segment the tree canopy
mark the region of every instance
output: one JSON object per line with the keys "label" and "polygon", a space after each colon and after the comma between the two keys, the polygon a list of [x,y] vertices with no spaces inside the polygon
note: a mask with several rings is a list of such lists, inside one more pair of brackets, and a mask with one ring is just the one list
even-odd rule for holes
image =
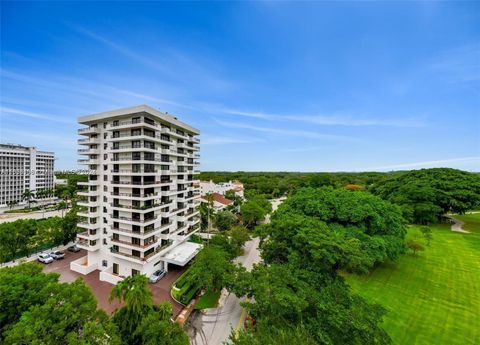
{"label": "tree canopy", "polygon": [[358,191],[354,192],[343,189],[323,188],[318,189],[306,188],[300,190],[284,202],[272,217],[272,221],[262,232],[264,236],[269,236],[262,244],[262,256],[267,263],[274,262],[285,262],[299,255],[299,262],[303,261],[307,264],[313,263],[320,267],[335,270],[342,268],[359,272],[365,272],[372,267],[388,258],[395,261],[405,250],[404,240],[406,229],[399,207],[391,204],[369,193]]}
{"label": "tree canopy", "polygon": [[96,299],[81,278],[70,284],[58,282],[58,274],[43,274],[41,266],[35,263],[29,263],[10,268],[4,268],[0,270],[0,316],[2,325],[3,344],[99,344],[106,343],[115,345],[120,343],[116,328],[104,312],[96,309]]}
{"label": "tree canopy", "polygon": [[289,333],[298,339],[305,339],[306,344],[388,344],[392,341],[380,326],[385,311],[379,306],[367,303],[364,299],[351,293],[349,287],[338,273],[340,269],[358,272],[366,272],[376,265],[388,259],[395,260],[405,249],[406,226],[399,207],[366,192],[324,187],[319,189],[309,188],[299,189],[284,202],[272,216],[270,224],[262,225],[259,234],[263,237],[260,247],[264,263],[255,266],[251,272],[238,269],[227,288],[238,296],[249,297],[243,304],[256,321],[255,327],[241,332],[239,337],[232,340],[236,344],[279,344],[278,339],[285,339]]}
{"label": "tree canopy", "polygon": [[426,224],[438,221],[442,215],[448,212],[463,213],[468,210],[480,205],[480,175],[459,170],[447,168],[434,168],[410,171],[392,178],[377,182],[372,189],[372,192],[386,200],[401,206],[405,217],[410,221],[421,224]]}

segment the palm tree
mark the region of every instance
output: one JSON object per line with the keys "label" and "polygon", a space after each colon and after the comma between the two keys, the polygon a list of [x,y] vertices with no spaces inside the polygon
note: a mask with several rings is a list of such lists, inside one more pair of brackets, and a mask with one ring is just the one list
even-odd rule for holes
{"label": "palm tree", "polygon": [[110,302],[116,299],[125,303],[125,307],[134,315],[141,315],[145,309],[150,309],[153,305],[153,300],[152,293],[148,286],[148,278],[141,274],[136,274],[126,278],[120,282],[111,290],[109,298]]}
{"label": "palm tree", "polygon": [[207,245],[209,242],[209,235],[211,231],[211,225],[212,221],[211,220],[211,215],[213,208],[213,204],[214,198],[212,193],[207,193],[205,197],[205,198],[207,201]]}
{"label": "palm tree", "polygon": [[18,203],[15,201],[11,201],[7,203],[8,206],[10,210],[14,209],[12,208]]}
{"label": "palm tree", "polygon": [[28,209],[30,209],[30,205],[32,198],[33,200],[34,194],[34,193],[27,188],[22,195],[22,200],[27,200],[28,205]]}

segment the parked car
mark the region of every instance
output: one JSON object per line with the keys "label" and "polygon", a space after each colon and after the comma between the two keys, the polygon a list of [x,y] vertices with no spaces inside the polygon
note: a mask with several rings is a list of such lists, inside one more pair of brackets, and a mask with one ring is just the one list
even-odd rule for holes
{"label": "parked car", "polygon": [[68,250],[72,252],[79,252],[80,250],[80,249],[77,245],[73,245],[69,247],[68,246]]}
{"label": "parked car", "polygon": [[48,254],[54,259],[57,260],[63,259],[65,256],[65,255],[62,251],[55,251]]}
{"label": "parked car", "polygon": [[151,283],[155,283],[159,281],[161,279],[166,275],[166,271],[162,269],[163,270],[158,270],[151,275],[149,279],[150,284]]}
{"label": "parked car", "polygon": [[55,260],[48,254],[39,254],[37,260],[40,262],[47,264],[51,263]]}

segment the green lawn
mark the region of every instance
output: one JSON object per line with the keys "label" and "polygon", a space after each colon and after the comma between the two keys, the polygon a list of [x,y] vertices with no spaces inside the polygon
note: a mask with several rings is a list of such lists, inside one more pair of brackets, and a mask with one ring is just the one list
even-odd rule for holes
{"label": "green lawn", "polygon": [[[464,234],[451,232],[448,225],[432,225],[433,239],[431,246],[416,256],[407,253],[396,263],[385,264],[368,275],[362,276],[344,274],[352,289],[369,300],[380,304],[388,310],[383,327],[391,336],[395,344],[416,344],[455,345],[480,344],[480,214],[472,214],[457,217],[467,223],[464,227],[472,233]],[[410,227],[408,237],[421,236],[418,227]]]}
{"label": "green lawn", "polygon": [[216,291],[209,290],[204,293],[200,298],[197,303],[195,307],[195,309],[201,310],[202,309],[212,308],[216,307],[220,296],[220,291],[214,292]]}

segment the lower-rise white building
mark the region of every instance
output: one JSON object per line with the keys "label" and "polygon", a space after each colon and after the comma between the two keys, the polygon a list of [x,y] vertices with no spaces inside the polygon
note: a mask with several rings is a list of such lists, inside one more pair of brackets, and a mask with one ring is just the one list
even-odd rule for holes
{"label": "lower-rise white building", "polygon": [[148,276],[158,269],[168,270],[168,264],[183,266],[195,256],[201,246],[187,240],[199,229],[200,221],[196,200],[200,193],[193,185],[194,175],[200,173],[197,169],[199,162],[199,131],[174,117],[144,105],[86,116],[79,118],[79,123],[86,126],[78,131],[84,137],[78,141],[82,148],[77,151],[85,157],[78,162],[87,166],[90,173],[88,182],[78,183],[83,188],[78,194],[78,205],[82,208],[78,214],[80,221],[77,226],[85,231],[78,234],[78,245],[87,251],[87,255],[71,263],[71,269],[84,274],[100,269],[100,280],[116,283],[124,277],[140,273]]}
{"label": "lower-rise white building", "polygon": [[[0,144],[0,207],[26,203],[23,197],[26,190],[30,190],[33,195],[32,200],[46,200],[53,198],[54,180],[54,164],[55,158],[53,152],[40,151],[33,147],[9,144]],[[48,191],[48,193],[40,193],[40,191]]]}
{"label": "lower-rise white building", "polygon": [[234,181],[215,183],[211,180],[209,181],[199,181],[198,183],[200,190],[201,195],[205,195],[209,194],[216,193],[224,195],[229,191],[234,191],[237,196],[244,198],[244,188],[243,184],[239,181]]}

